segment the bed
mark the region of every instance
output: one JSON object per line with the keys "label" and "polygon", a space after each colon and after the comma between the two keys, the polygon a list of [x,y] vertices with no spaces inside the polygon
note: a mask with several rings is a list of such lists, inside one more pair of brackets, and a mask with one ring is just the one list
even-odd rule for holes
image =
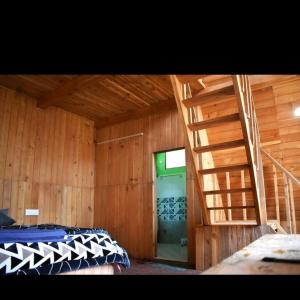
{"label": "bed", "polygon": [[0,275],[56,275],[113,274],[122,270],[130,267],[130,262],[126,250],[119,246],[117,242],[113,240],[108,232],[101,228],[89,228],[69,227],[53,224],[29,225],[28,226],[20,225],[0,226]]}

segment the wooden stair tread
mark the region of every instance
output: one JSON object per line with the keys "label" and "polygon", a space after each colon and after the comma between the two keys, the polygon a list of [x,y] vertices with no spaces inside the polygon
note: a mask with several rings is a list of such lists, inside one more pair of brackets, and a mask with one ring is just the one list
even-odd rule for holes
{"label": "wooden stair tread", "polygon": [[229,209],[227,210],[234,209],[240,209],[255,208],[255,206],[226,206],[224,207],[209,207],[206,209],[211,210],[225,210]]}
{"label": "wooden stair tread", "polygon": [[235,95],[235,91],[232,82],[226,82],[224,83],[205,88],[192,97],[188,99],[182,100],[182,102],[187,108],[190,107],[206,104],[212,102],[217,102],[221,97],[221,99],[228,98],[233,98]]}
{"label": "wooden stair tread", "polygon": [[227,81],[210,86],[198,92],[195,96],[206,96],[221,92],[224,90],[225,90],[229,89],[234,91],[233,82],[231,78],[229,77]]}
{"label": "wooden stair tread", "polygon": [[231,221],[225,221],[215,222],[210,225],[215,226],[230,226],[235,225],[250,226],[257,225],[257,221],[255,220],[233,220]]}
{"label": "wooden stair tread", "polygon": [[236,114],[231,114],[229,115],[216,118],[199,122],[188,124],[189,129],[193,131],[209,128],[216,126],[221,125],[225,123],[232,122],[240,120],[239,115],[239,113],[234,113]]}
{"label": "wooden stair tread", "polygon": [[239,164],[235,165],[231,165],[219,167],[213,168],[208,169],[198,170],[199,173],[203,175],[208,174],[212,174],[224,172],[228,172],[232,171],[239,170],[249,169],[249,164]]}
{"label": "wooden stair tread", "polygon": [[[240,220],[222,221],[213,222],[212,221],[211,226],[230,226],[235,225],[250,226],[257,225],[257,221],[252,219],[248,220]],[[195,226],[196,228],[203,227],[203,224],[196,224]]]}
{"label": "wooden stair tread", "polygon": [[200,153],[213,151],[226,149],[230,148],[234,148],[246,145],[244,139],[239,139],[241,140],[236,140],[222,143],[209,145],[205,146],[197,147],[193,149],[195,152]]}
{"label": "wooden stair tread", "polygon": [[230,78],[232,78],[232,75],[220,74],[216,75],[206,74],[183,74],[181,75],[177,75],[178,80],[182,83],[190,83],[196,81],[197,81],[200,79],[204,79],[204,81],[211,85],[221,82],[226,81]]}
{"label": "wooden stair tread", "polygon": [[251,192],[252,190],[251,186],[250,188],[244,188],[228,189],[219,190],[205,191],[203,193],[204,195],[208,195],[223,194],[240,193],[247,192]]}

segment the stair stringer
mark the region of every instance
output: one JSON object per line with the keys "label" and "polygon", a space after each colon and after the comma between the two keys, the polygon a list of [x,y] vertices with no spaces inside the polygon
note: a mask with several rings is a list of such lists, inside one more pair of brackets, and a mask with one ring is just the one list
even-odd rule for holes
{"label": "stair stringer", "polygon": [[[216,222],[221,222],[226,220],[226,215],[224,210],[212,211],[208,212],[207,207],[223,206],[222,195],[213,195],[205,196],[203,193],[204,190],[214,190],[219,189],[218,179],[216,174],[212,174],[206,175],[204,181],[197,169],[207,169],[215,167],[213,157],[211,152],[209,152],[198,154],[193,151],[193,141],[194,137],[192,132],[186,127],[189,122],[188,109],[182,104],[183,96],[183,92],[182,85],[176,77],[175,75],[171,75],[170,77],[174,92],[176,102],[180,119],[185,127],[184,129],[186,138],[186,144],[192,160],[193,173],[195,174],[197,191],[199,196],[200,205],[202,212],[203,223],[207,226]],[[208,136],[206,131],[204,128],[199,135],[201,145],[204,146],[208,145]],[[197,112],[198,121],[203,121],[203,116],[201,108],[197,107]]]}

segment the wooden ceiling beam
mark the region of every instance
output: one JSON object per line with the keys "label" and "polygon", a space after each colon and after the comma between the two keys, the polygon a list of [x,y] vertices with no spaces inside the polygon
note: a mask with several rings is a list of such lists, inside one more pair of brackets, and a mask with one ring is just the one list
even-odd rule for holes
{"label": "wooden ceiling beam", "polygon": [[78,75],[78,76],[68,81],[58,88],[51,92],[46,94],[38,99],[37,106],[41,108],[47,108],[47,107],[55,105],[63,98],[70,96],[76,92],[91,84],[100,78],[100,75]]}
{"label": "wooden ceiling beam", "polygon": [[113,117],[109,118],[102,118],[98,120],[96,120],[95,124],[96,128],[102,128],[130,120],[146,117],[146,116],[160,112],[165,112],[173,110],[177,109],[176,108],[176,104],[175,99],[169,99],[160,103],[149,106],[145,108],[117,115]]}

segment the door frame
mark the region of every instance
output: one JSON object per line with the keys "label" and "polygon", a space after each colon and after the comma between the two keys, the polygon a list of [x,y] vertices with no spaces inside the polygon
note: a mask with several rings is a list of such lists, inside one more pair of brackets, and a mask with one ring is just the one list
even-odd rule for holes
{"label": "door frame", "polygon": [[[158,224],[157,207],[156,186],[155,188],[156,182],[156,168],[155,155],[159,153],[172,151],[177,150],[185,149],[185,153],[187,153],[186,148],[186,147],[182,146],[184,147],[170,148],[165,150],[161,150],[153,152],[152,155],[152,200],[153,206],[152,204],[153,210],[152,215],[153,215],[152,219],[153,225],[153,244],[152,242],[153,247],[152,251],[153,255],[152,259],[165,261],[166,262],[175,262],[180,264],[184,264],[189,263],[190,257],[189,248],[187,245],[187,260],[186,262],[180,261],[161,258],[157,257],[157,234]],[[188,215],[189,211],[188,206],[188,198],[187,187],[188,189],[187,170],[186,172],[186,192],[187,214],[187,230],[188,246],[189,244],[189,228]],[[186,162],[186,171],[187,169],[187,160]]]}

